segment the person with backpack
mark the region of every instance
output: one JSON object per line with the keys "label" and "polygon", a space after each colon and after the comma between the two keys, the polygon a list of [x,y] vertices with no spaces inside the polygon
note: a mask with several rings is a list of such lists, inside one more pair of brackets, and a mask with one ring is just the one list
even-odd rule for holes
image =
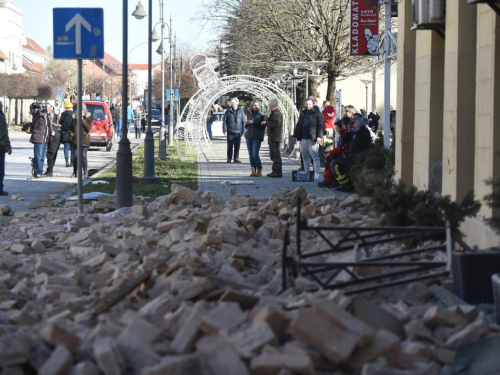
{"label": "person with backpack", "polygon": [[61,115],[58,122],[61,126],[61,142],[64,146],[64,154],[66,165],[66,167],[70,167],[73,165],[74,153],[74,148],[73,148],[71,135],[69,133],[69,126],[72,120],[73,110],[72,103],[68,101],[65,105],[65,111]]}

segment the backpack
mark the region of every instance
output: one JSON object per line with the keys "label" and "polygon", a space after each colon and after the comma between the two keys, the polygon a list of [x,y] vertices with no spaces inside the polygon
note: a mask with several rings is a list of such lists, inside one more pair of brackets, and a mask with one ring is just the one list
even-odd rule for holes
{"label": "backpack", "polygon": [[72,120],[72,116],[68,115],[69,116],[66,116],[61,127],[62,136],[61,137],[61,143],[71,142],[72,140],[72,138],[68,131],[69,130],[69,126]]}

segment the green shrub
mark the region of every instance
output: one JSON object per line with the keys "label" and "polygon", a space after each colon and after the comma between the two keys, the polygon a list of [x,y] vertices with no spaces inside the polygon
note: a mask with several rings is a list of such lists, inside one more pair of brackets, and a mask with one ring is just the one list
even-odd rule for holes
{"label": "green shrub", "polygon": [[[484,198],[485,202],[490,208],[495,209],[500,208],[500,178],[495,179],[491,179],[485,182],[492,187],[492,193],[485,196]],[[495,215],[490,218],[487,218],[486,221],[499,235],[500,233],[500,215]]]}

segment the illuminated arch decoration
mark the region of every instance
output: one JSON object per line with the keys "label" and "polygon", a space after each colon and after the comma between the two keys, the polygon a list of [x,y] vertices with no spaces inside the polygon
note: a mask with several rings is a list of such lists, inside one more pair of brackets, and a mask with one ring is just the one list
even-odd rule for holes
{"label": "illuminated arch decoration", "polygon": [[223,95],[236,91],[244,91],[254,95],[267,106],[271,99],[277,99],[279,108],[284,118],[283,130],[284,138],[291,134],[299,114],[288,94],[274,83],[264,79],[247,75],[236,75],[219,78],[209,60],[205,55],[194,55],[190,61],[190,66],[198,82],[199,90],[190,98],[181,115],[181,119],[176,131],[176,138],[183,138],[185,146],[181,147],[180,142],[176,142],[179,155],[182,161],[187,153],[196,153],[204,156],[208,161],[211,150],[211,144],[206,127],[206,117],[214,102]]}

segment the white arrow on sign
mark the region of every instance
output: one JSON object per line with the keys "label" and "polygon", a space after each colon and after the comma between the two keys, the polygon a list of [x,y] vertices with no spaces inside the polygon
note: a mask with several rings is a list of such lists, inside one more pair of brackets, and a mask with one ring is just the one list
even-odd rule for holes
{"label": "white arrow on sign", "polygon": [[76,38],[75,42],[76,48],[75,54],[81,54],[81,28],[82,24],[90,33],[91,31],[91,26],[78,12],[65,26],[66,30],[64,31],[68,32],[74,25],[75,27],[75,32]]}

